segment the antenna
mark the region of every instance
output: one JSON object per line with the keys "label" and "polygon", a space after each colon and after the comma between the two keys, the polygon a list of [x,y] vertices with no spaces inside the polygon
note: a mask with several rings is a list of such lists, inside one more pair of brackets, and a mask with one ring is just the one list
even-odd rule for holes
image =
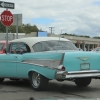
{"label": "antenna", "polygon": [[62,29],[61,32],[59,36],[59,42],[61,37],[62,31]]}
{"label": "antenna", "polygon": [[[62,32],[62,29],[61,32],[59,36],[59,42],[58,40],[57,49],[60,41],[60,40]],[[56,51],[57,53],[57,50]]]}

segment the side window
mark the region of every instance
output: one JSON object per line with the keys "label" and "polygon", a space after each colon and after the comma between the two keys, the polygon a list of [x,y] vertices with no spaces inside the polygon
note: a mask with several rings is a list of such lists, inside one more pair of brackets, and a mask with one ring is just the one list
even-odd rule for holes
{"label": "side window", "polygon": [[15,54],[21,54],[25,53],[30,52],[30,49],[28,45],[23,43],[11,43],[10,46],[10,53]]}
{"label": "side window", "polygon": [[21,48],[19,49],[23,51],[19,51],[25,53],[31,52],[31,51],[28,45],[24,43],[20,43],[19,46]]}
{"label": "side window", "polygon": [[9,53],[16,54],[17,44],[18,43],[12,43],[8,46],[10,46],[9,49]]}
{"label": "side window", "polygon": [[42,44],[42,51],[49,51],[50,49],[46,43],[47,42],[41,42]]}
{"label": "side window", "polygon": [[37,43],[32,47],[35,52],[41,52],[42,50],[42,44],[41,43]]}
{"label": "side window", "polygon": [[0,43],[0,50],[2,50],[4,45],[3,43]]}
{"label": "side window", "polygon": [[49,51],[50,49],[46,43],[44,42],[38,42],[40,43],[35,43],[37,44],[33,45],[33,50],[36,52]]}

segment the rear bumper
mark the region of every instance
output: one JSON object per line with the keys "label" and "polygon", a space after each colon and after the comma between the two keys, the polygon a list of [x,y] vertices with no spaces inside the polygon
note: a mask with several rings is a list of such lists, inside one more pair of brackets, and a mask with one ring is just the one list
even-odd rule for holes
{"label": "rear bumper", "polygon": [[73,71],[69,72],[63,71],[59,71],[57,72],[55,77],[56,77],[57,80],[65,79],[63,80],[69,79],[82,78],[91,77],[92,78],[96,78],[100,77],[100,71],[99,70],[95,70],[89,71],[91,70],[87,70],[85,71]]}

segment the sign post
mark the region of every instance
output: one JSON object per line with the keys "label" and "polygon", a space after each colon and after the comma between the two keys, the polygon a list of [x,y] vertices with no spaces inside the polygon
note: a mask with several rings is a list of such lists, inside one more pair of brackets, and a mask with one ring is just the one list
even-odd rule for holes
{"label": "sign post", "polygon": [[[8,26],[6,26],[6,53],[8,50]],[[6,10],[8,10],[7,8]]]}
{"label": "sign post", "polygon": [[14,18],[14,23],[13,21],[12,25],[16,25],[16,37],[18,40],[18,26],[21,25],[22,25],[22,14],[13,14]]}
{"label": "sign post", "polygon": [[14,3],[7,2],[1,1],[0,2],[0,7],[2,8],[6,8],[6,10],[1,13],[1,22],[5,27],[6,25],[6,48],[8,51],[8,26],[10,26],[13,22],[13,15],[9,10],[8,12],[8,7],[10,9],[14,9]]}

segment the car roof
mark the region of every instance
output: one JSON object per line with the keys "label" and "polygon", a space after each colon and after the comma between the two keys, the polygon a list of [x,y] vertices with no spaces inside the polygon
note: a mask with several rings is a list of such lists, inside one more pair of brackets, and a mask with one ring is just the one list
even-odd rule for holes
{"label": "car roof", "polygon": [[[6,43],[6,40],[1,40],[0,43]],[[9,40],[8,42],[10,42]]]}
{"label": "car roof", "polygon": [[56,37],[27,37],[25,38],[15,39],[9,42],[23,42],[31,46],[32,46],[36,43],[42,41],[55,40],[69,41],[70,41],[70,40],[62,38]]}

